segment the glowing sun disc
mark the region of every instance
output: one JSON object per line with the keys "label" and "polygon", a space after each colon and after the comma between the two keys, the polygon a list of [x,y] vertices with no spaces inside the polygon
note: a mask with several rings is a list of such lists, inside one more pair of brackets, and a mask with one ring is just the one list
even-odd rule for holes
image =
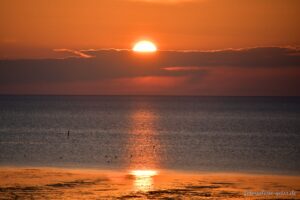
{"label": "glowing sun disc", "polygon": [[157,51],[157,48],[154,43],[153,43],[149,41],[143,40],[145,41],[140,41],[135,44],[132,50],[136,52],[153,52]]}

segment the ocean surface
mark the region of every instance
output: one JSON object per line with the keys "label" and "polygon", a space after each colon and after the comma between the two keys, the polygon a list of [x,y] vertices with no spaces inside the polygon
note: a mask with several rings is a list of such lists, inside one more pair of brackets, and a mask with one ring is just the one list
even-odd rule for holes
{"label": "ocean surface", "polygon": [[27,166],[39,166],[111,169],[160,169],[200,171],[261,172],[284,174],[300,174],[300,97],[191,97],[169,96],[0,96],[0,165]]}

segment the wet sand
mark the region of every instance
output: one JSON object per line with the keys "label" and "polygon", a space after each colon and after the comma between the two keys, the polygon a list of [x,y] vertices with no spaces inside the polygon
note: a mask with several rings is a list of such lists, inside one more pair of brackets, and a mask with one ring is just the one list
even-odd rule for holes
{"label": "wet sand", "polygon": [[293,199],[300,198],[300,176],[289,176],[258,174],[226,173],[189,173],[173,171],[115,171],[101,170],[54,168],[34,167],[29,168],[19,167],[0,167],[0,199],[232,199]]}

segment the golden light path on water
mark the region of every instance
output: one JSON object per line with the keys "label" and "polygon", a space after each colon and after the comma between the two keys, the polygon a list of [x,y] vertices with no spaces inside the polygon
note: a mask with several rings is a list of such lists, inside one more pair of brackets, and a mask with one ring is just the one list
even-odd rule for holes
{"label": "golden light path on water", "polygon": [[151,108],[151,105],[140,102],[140,105],[136,105],[135,109],[131,116],[132,130],[129,140],[128,147],[129,153],[132,157],[129,168],[129,174],[133,176],[133,189],[136,191],[147,191],[152,190],[154,186],[154,182],[153,178],[158,174],[157,168],[159,163],[160,147],[158,140],[154,137],[157,133],[154,128],[154,124],[158,121],[157,117]]}
{"label": "golden light path on water", "polygon": [[157,175],[158,172],[154,170],[132,170],[130,174],[134,176],[135,178],[134,183],[134,187],[136,190],[143,191],[148,191],[152,189],[153,187],[153,176]]}

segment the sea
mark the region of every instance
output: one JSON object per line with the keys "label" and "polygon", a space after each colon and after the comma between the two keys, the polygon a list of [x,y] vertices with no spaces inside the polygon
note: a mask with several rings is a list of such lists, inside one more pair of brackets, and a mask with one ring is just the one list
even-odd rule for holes
{"label": "sea", "polygon": [[142,170],[146,169],[173,170],[196,172],[244,172],[300,175],[300,97],[224,97],[190,96],[11,96],[1,95],[0,100],[0,166],[35,166],[81,168],[122,170],[131,169]]}

